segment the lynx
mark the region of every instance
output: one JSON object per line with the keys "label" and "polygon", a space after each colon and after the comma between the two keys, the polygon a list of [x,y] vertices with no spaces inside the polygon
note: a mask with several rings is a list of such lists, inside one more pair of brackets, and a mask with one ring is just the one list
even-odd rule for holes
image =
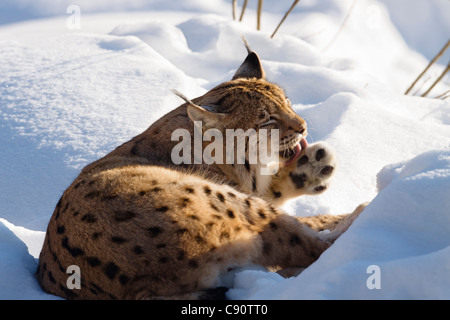
{"label": "lynx", "polygon": [[[311,265],[349,226],[361,211],[360,206],[350,215],[321,215],[309,217],[292,217],[278,208],[288,199],[306,194],[313,195],[326,191],[336,167],[336,158],[330,146],[323,142],[307,145],[307,123],[294,112],[285,93],[279,86],[267,81],[258,55],[247,46],[248,55],[231,80],[219,85],[200,97],[190,100],[184,97],[185,103],[158,120],[142,133],[120,146],[104,157],[85,167],[61,197],[49,222],[36,276],[41,286],[46,292],[69,299],[209,299],[226,298],[226,288],[218,287],[220,276],[234,268],[257,264],[287,276]],[[172,134],[176,129],[184,129],[193,135],[195,122],[202,124],[202,134],[211,128],[225,134],[227,129],[260,130],[278,130],[278,169],[272,174],[261,174],[262,164],[249,162],[249,136],[245,141],[245,146],[239,150],[236,143],[234,151],[243,155],[240,161],[208,164],[195,162],[174,164],[171,155],[179,141],[173,139]],[[66,269],[74,265],[79,267],[81,284],[79,289],[68,287]],[[201,152],[213,142],[201,140]],[[222,151],[225,156],[227,150],[225,144]],[[194,154],[188,156],[193,160]]]}

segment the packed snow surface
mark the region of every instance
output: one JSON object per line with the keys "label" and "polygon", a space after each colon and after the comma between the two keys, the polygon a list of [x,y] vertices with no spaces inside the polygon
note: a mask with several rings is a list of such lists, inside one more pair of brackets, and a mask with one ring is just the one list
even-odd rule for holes
{"label": "packed snow surface", "polygon": [[[321,196],[305,196],[291,201],[283,208],[291,215],[305,216],[324,213],[337,214],[351,212],[361,203],[370,202],[362,214],[342,237],[313,264],[297,277],[286,279],[265,270],[250,268],[235,272],[230,278],[229,299],[450,299],[450,101],[435,98],[450,89],[450,77],[446,75],[426,98],[402,94],[448,39],[450,34],[450,3],[445,0],[418,0],[410,1],[360,0],[352,7],[353,1],[325,0],[301,1],[272,40],[270,35],[292,2],[287,0],[265,3],[262,30],[256,32],[256,3],[250,2],[243,23],[231,20],[231,1],[217,0],[160,1],[156,0],[72,1],[80,10],[79,25],[66,1],[42,0],[4,0],[0,7],[0,299],[56,299],[41,290],[34,276],[48,221],[60,196],[83,167],[143,131],[153,122],[183,102],[170,91],[176,89],[192,99],[220,83],[229,80],[247,54],[241,40],[242,33],[261,58],[268,79],[284,88],[296,112],[308,122],[308,142],[327,141],[336,150],[339,165],[331,187]],[[445,69],[446,55],[429,70],[427,82],[414,90],[419,94]],[[350,15],[342,30],[337,33],[350,10]]]}

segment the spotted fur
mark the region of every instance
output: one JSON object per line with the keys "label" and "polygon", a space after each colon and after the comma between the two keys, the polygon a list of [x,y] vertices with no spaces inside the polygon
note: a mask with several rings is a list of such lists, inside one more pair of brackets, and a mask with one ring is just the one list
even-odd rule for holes
{"label": "spotted fur", "polygon": [[[290,148],[306,135],[306,123],[292,109],[282,89],[266,80],[258,56],[249,49],[249,55],[231,80],[220,85],[203,95],[182,105],[157,121],[144,132],[116,149],[103,158],[87,166],[66,190],[57,204],[49,223],[36,274],[38,281],[46,292],[70,299],[196,299],[225,297],[225,288],[217,288],[219,276],[233,268],[257,263],[273,270],[299,268],[305,268],[315,261],[351,223],[361,210],[346,216],[319,216],[307,218],[295,218],[284,213],[278,207],[287,199],[304,194],[318,194],[326,189],[336,164],[333,151],[324,142],[308,146],[294,163],[282,167],[275,175],[265,176],[259,174],[260,165],[246,161],[230,164],[188,164],[174,165],[171,159],[171,151],[178,142],[170,140],[174,129],[185,128],[193,134],[193,121],[202,121],[204,130],[214,127],[224,133],[227,128],[259,129],[265,123],[280,130],[280,146]],[[80,266],[81,289],[69,289],[66,284],[69,274],[65,272],[70,265]],[[318,233],[328,228],[330,233]]]}

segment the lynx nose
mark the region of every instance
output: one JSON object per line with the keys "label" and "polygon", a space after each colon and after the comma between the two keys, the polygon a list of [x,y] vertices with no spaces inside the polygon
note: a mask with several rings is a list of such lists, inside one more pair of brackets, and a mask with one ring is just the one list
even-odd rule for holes
{"label": "lynx nose", "polygon": [[306,123],[304,127],[303,127],[298,131],[295,132],[303,136],[304,134],[305,136],[306,130]]}
{"label": "lynx nose", "polygon": [[302,121],[294,124],[291,124],[288,129],[294,131],[294,133],[302,137],[305,137],[307,134],[307,127],[306,123],[302,118]]}
{"label": "lynx nose", "polygon": [[307,126],[306,121],[294,112],[292,111],[289,115],[286,120],[288,124],[288,129],[292,132],[301,136],[306,136],[307,130]]}

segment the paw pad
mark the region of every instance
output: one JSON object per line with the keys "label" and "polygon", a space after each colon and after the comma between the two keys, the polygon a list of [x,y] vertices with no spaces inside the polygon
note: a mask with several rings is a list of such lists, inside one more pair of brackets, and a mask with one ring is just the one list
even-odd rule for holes
{"label": "paw pad", "polygon": [[306,174],[304,173],[296,174],[291,172],[290,175],[292,181],[297,189],[303,188],[305,186],[305,182],[306,182],[308,178]]}
{"label": "paw pad", "polygon": [[297,163],[297,167],[301,166],[305,164],[309,161],[309,159],[307,155],[303,155],[298,161]]}
{"label": "paw pad", "polygon": [[320,172],[321,175],[329,175],[333,172],[334,168],[333,166],[328,165],[324,167]]}
{"label": "paw pad", "polygon": [[315,157],[316,161],[319,161],[323,159],[326,155],[325,149],[319,149],[317,152]]}

